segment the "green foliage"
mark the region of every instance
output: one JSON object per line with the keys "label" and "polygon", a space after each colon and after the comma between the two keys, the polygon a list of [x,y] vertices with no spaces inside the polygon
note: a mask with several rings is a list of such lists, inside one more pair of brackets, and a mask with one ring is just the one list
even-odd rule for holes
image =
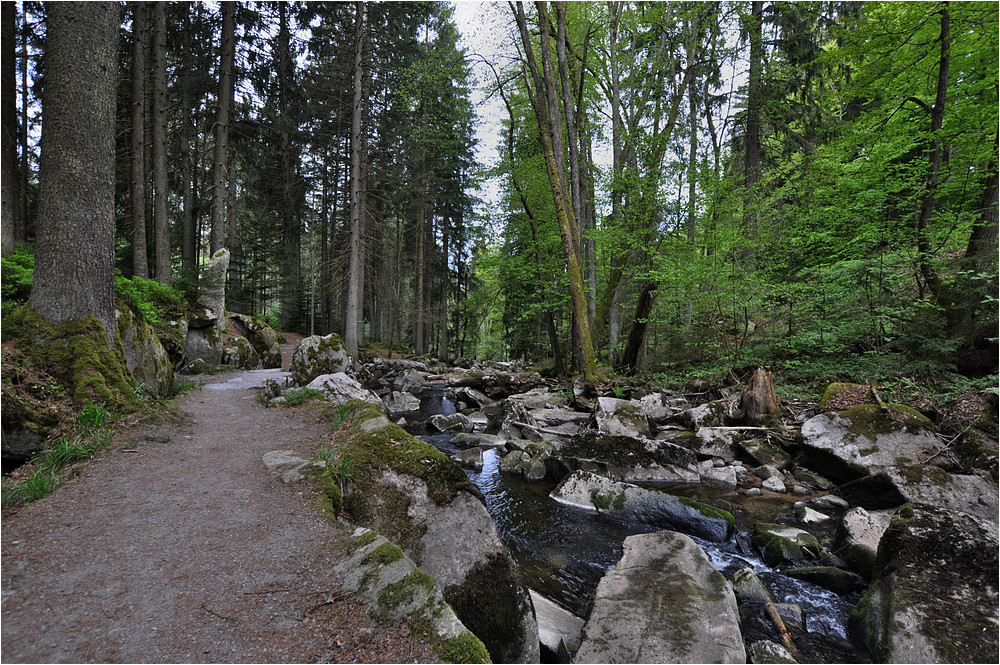
{"label": "green foliage", "polygon": [[181,379],[176,381],[173,387],[173,394],[177,396],[194,389],[202,384],[200,384],[186,379]]}
{"label": "green foliage", "polygon": [[186,302],[184,292],[174,286],[161,284],[153,280],[143,279],[138,277],[128,278],[118,275],[115,280],[116,292],[135,310],[141,313],[146,320],[153,326],[162,326],[168,318],[180,318]]}
{"label": "green foliage", "polygon": [[288,390],[281,395],[285,399],[281,404],[284,406],[296,406],[301,404],[310,399],[319,397],[323,394],[317,390],[305,387],[299,387]]}
{"label": "green foliage", "polygon": [[0,259],[0,296],[2,296],[2,312],[4,316],[26,302],[30,294],[33,274],[34,262],[33,249],[29,246],[21,246],[11,256]]}
{"label": "green foliage", "polygon": [[338,428],[347,421],[353,412],[349,404],[345,403],[339,403],[332,406],[331,411],[330,422],[334,429]]}
{"label": "green foliage", "polygon": [[76,420],[76,428],[78,432],[85,433],[103,427],[110,416],[109,412],[104,404],[90,404],[83,407],[77,415]]}

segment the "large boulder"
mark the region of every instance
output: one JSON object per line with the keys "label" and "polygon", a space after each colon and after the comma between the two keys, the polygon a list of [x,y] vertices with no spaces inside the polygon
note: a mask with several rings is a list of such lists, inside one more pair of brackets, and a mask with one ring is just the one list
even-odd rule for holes
{"label": "large boulder", "polygon": [[872,651],[877,662],[918,663],[994,662],[998,652],[998,545],[983,523],[974,517],[927,506],[909,504],[899,510],[881,540],[875,565],[873,583],[851,617],[851,625]]}
{"label": "large boulder", "polygon": [[303,338],[294,350],[289,371],[294,381],[301,386],[308,385],[312,380],[321,375],[345,372],[352,368],[353,362],[339,336],[334,333],[324,336],[312,336]]}
{"label": "large boulder", "polygon": [[383,399],[389,412],[395,414],[418,410],[421,405],[420,399],[408,392],[392,391],[391,394]]}
{"label": "large boulder", "polygon": [[134,378],[145,386],[153,395],[166,396],[170,394],[173,384],[173,365],[167,352],[152,326],[143,318],[135,314],[130,308],[119,306],[116,310],[118,339],[128,368]]}
{"label": "large boulder", "polygon": [[222,359],[223,343],[222,330],[216,325],[209,326],[198,328],[190,326],[187,332],[185,344],[185,357],[187,365],[192,365],[197,359],[210,366],[220,365]]}
{"label": "large boulder", "polygon": [[221,360],[222,364],[231,366],[240,369],[248,370],[261,369],[261,360],[259,355],[256,350],[247,338],[243,337],[236,337],[224,343]]}
{"label": "large boulder", "polygon": [[354,413],[341,435],[344,439],[343,454],[352,456],[359,470],[344,501],[354,520],[387,536],[424,571],[432,576],[464,625],[483,641],[495,662],[539,662],[538,632],[528,589],[500,538],[493,520],[461,468],[440,451],[388,422],[377,409],[351,402]]}
{"label": "large boulder", "polygon": [[640,407],[630,401],[608,397],[598,397],[591,422],[592,428],[604,434],[615,436],[643,437],[652,438],[655,434],[655,428]]}
{"label": "large boulder", "polygon": [[363,386],[357,381],[343,372],[332,374],[326,374],[318,376],[305,387],[321,392],[326,400],[331,402],[344,403],[354,400],[358,400],[369,403],[379,409],[384,415],[388,415],[385,405],[375,393]]}
{"label": "large boulder", "polygon": [[581,645],[574,659],[579,663],[745,663],[746,659],[736,600],[729,583],[712,565],[706,554],[687,536],[670,530],[626,537],[623,555],[614,569],[605,573],[597,588],[592,611],[585,625]]}
{"label": "large boulder", "polygon": [[888,527],[891,515],[886,511],[876,511],[870,512],[861,507],[855,507],[845,512],[841,519],[835,541],[840,555],[851,567],[867,579],[871,579],[879,543],[883,534]]}
{"label": "large boulder", "polygon": [[265,369],[276,369],[282,366],[281,352],[276,331],[261,320],[242,314],[231,314],[230,318],[235,328],[246,338],[260,357],[261,367]]}
{"label": "large boulder", "polygon": [[500,463],[499,468],[502,474],[521,476],[529,481],[536,481],[543,480],[547,474],[546,460],[551,456],[552,445],[542,442],[530,442],[521,450],[514,450],[504,456]]}
{"label": "large boulder", "polygon": [[921,503],[946,509],[952,512],[963,512],[978,517],[997,538],[997,516],[1000,511],[997,485],[988,479],[977,476],[953,474],[937,467],[922,465],[888,467],[875,474],[841,485],[840,493],[854,505],[858,505],[871,510],[894,509],[906,503]]}
{"label": "large boulder", "polygon": [[675,530],[714,541],[726,541],[733,532],[734,520],[730,513],[699,502],[665,493],[611,480],[591,473],[577,471],[563,479],[549,496],[557,503],[571,508],[630,522],[642,523]]}
{"label": "large boulder", "polygon": [[538,624],[539,640],[549,659],[542,662],[554,662],[569,663],[579,647],[584,621],[533,590],[530,593],[535,611]]}
{"label": "large boulder", "polygon": [[778,524],[758,522],[754,527],[753,545],[760,551],[763,559],[769,566],[773,566],[790,563],[797,564],[806,559],[816,559],[820,554],[821,548],[818,539],[807,531],[794,527]]}
{"label": "large boulder", "polygon": [[518,439],[525,438],[527,428],[523,428],[518,423],[534,426],[538,425],[523,404],[513,400],[505,400],[495,415],[490,419],[490,423],[486,430],[486,433],[503,437],[507,439]]}
{"label": "large boulder", "polygon": [[669,442],[624,436],[614,436],[591,432],[574,436],[565,444],[560,446],[556,452],[566,473],[577,470],[589,471],[616,480],[628,482],[655,481],[699,482],[696,457],[692,451]]}
{"label": "large boulder", "polygon": [[803,449],[810,467],[841,482],[851,481],[899,464],[914,464],[943,444],[927,417],[904,405],[890,405],[886,411],[875,405],[859,405],[843,411],[822,413],[806,421],[802,426]]}

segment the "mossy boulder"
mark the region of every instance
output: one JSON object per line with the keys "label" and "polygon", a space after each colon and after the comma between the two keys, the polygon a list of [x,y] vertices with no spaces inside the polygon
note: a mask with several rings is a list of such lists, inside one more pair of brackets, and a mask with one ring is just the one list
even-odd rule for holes
{"label": "mossy boulder", "polygon": [[587,471],[616,480],[627,482],[656,481],[698,482],[697,458],[693,451],[669,442],[624,436],[615,436],[592,432],[577,434],[554,452],[563,470],[561,476],[577,470]]}
{"label": "mossy boulder", "polygon": [[352,414],[337,432],[342,455],[352,458],[358,469],[344,503],[354,520],[389,537],[423,570],[433,577],[462,620],[485,644],[496,662],[533,662],[538,660],[538,636],[527,588],[501,540],[493,521],[463,470],[443,453],[389,422],[375,405],[354,401],[347,403]]}
{"label": "mossy boulder", "polygon": [[773,566],[792,563],[797,564],[806,559],[814,559],[819,557],[821,549],[818,539],[812,534],[804,530],[784,525],[767,523],[756,523],[754,527],[753,545],[760,552],[763,559],[769,566]]}
{"label": "mossy boulder", "polygon": [[223,342],[222,329],[216,325],[196,328],[189,326],[185,343],[185,355],[186,363],[190,365],[196,360],[200,360],[210,366],[217,366],[222,362]]}
{"label": "mossy boulder", "polygon": [[341,339],[337,334],[332,333],[325,336],[313,336],[307,337],[300,341],[293,353],[290,370],[293,379],[299,386],[306,386],[314,379],[320,375],[333,374],[350,370],[353,365],[353,361],[347,353],[346,348]]}
{"label": "mossy boulder", "polygon": [[877,472],[888,467],[904,464],[914,464],[944,444],[928,419],[910,407],[894,404],[883,410],[877,405],[859,405],[841,412],[818,414],[802,425],[803,452],[810,467],[840,482],[851,481]]}
{"label": "mossy boulder", "polygon": [[261,368],[266,369],[281,368],[282,364],[281,352],[276,331],[264,322],[256,318],[241,314],[234,313],[229,316],[234,328],[248,340],[260,358]]}
{"label": "mossy boulder", "polygon": [[842,595],[863,589],[866,585],[863,579],[855,573],[831,566],[810,566],[812,567],[794,568],[785,570],[785,575],[811,583]]}
{"label": "mossy boulder", "polygon": [[977,518],[917,504],[907,504],[897,512],[881,540],[875,565],[873,583],[851,617],[851,626],[873,652],[877,662],[979,663],[995,661],[999,645],[997,620],[999,567],[997,541]]}
{"label": "mossy boulder", "polygon": [[712,565],[704,551],[687,536],[670,530],[626,537],[623,547],[623,555],[613,570],[607,571],[598,585],[593,605],[574,662],[632,663],[637,662],[668,663],[737,663],[746,661],[736,599],[728,582]]}
{"label": "mossy boulder", "polygon": [[171,394],[173,383],[173,364],[155,329],[140,315],[120,301],[116,307],[117,329],[118,340],[128,368],[134,378],[145,386],[153,395],[164,396]]}
{"label": "mossy boulder", "polygon": [[656,431],[655,426],[639,405],[626,400],[607,397],[598,397],[591,421],[591,427],[604,434],[615,436],[620,435],[634,437],[643,437],[652,438]]}
{"label": "mossy boulder", "polygon": [[828,385],[816,407],[817,411],[838,411],[869,402],[870,385],[864,384],[858,384],[842,382],[833,382]]}
{"label": "mossy boulder", "polygon": [[260,357],[257,351],[247,338],[243,337],[230,338],[230,341],[224,344],[221,360],[222,364],[231,366],[238,369],[250,370],[261,369],[261,362]]}
{"label": "mossy boulder", "polygon": [[539,481],[544,479],[547,474],[546,461],[550,458],[552,449],[551,444],[533,442],[526,445],[524,450],[514,450],[503,457],[500,463],[500,472],[509,475],[521,476],[529,481]]}

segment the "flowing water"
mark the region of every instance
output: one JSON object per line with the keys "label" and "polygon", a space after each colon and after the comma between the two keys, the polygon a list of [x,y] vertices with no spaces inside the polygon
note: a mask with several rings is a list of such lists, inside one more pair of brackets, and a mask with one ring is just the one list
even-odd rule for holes
{"label": "flowing water", "polygon": [[[623,540],[630,535],[657,530],[652,526],[631,524],[570,510],[548,499],[556,484],[550,481],[529,482],[499,473],[499,453],[488,449],[481,472],[465,471],[482,492],[503,541],[524,574],[528,586],[576,615],[586,619],[599,581],[605,572],[615,566],[623,551]],[[870,656],[852,645],[846,634],[847,618],[859,595],[843,597],[815,585],[791,578],[766,565],[755,553],[739,544],[748,540],[745,531],[724,544],[692,538],[703,548],[715,567],[729,579],[740,568],[751,567],[773,593],[777,603],[797,603],[805,611],[807,634],[796,634],[796,644],[807,662],[828,663],[870,662]],[[738,529],[747,530],[756,521],[773,521],[775,516],[790,509],[791,497],[751,498],[729,494],[733,490],[695,485],[673,485],[662,489],[708,502],[722,495],[733,504]],[[449,414],[456,409],[443,390],[426,394],[419,411],[407,413],[408,430],[450,455],[458,451],[449,434],[429,434],[422,422],[436,413]],[[761,639],[778,640],[773,626],[757,612],[744,615],[742,629],[747,643]]]}

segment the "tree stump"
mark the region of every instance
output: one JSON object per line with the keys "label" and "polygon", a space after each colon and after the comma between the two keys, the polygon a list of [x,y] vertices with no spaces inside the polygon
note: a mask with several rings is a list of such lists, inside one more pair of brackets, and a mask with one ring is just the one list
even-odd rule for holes
{"label": "tree stump", "polygon": [[769,425],[776,424],[780,418],[780,404],[775,391],[772,374],[763,367],[758,367],[753,374],[744,390],[740,400],[740,407],[748,421],[756,425]]}

